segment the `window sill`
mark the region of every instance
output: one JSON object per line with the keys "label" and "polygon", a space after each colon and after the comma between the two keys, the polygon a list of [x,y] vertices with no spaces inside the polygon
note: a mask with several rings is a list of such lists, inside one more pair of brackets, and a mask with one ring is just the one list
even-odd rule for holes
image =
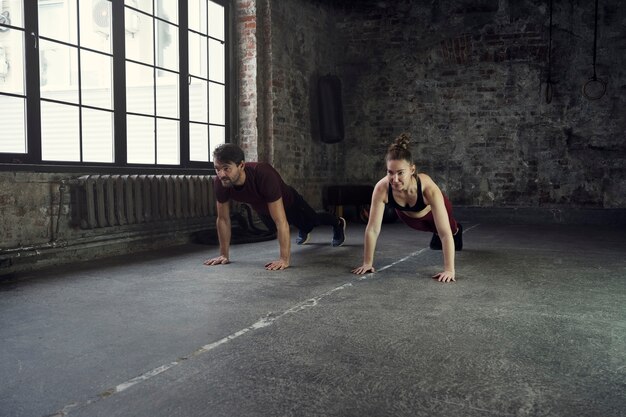
{"label": "window sill", "polygon": [[166,174],[183,175],[187,174],[191,175],[210,174],[215,174],[211,163],[202,163],[197,166],[179,167],[160,167],[140,165],[135,165],[123,167],[107,165],[86,165],[82,164],[78,165],[46,164],[26,164],[0,163],[0,172],[19,172],[58,173],[87,173],[102,174],[106,173],[119,174]]}

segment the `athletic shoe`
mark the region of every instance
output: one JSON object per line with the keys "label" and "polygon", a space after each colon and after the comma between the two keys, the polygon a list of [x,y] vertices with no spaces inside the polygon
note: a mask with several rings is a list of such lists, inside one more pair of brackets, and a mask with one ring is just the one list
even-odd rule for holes
{"label": "athletic shoe", "polygon": [[346,222],[343,217],[339,217],[339,224],[333,227],[333,233],[332,246],[337,247],[343,245],[345,238],[345,234]]}
{"label": "athletic shoe", "polygon": [[309,241],[310,237],[310,232],[306,233],[302,232],[304,231],[299,230],[298,235],[296,239],[296,244],[299,245],[304,245]]}
{"label": "athletic shoe", "polygon": [[433,233],[433,235],[430,242],[430,249],[435,250],[442,250],[442,243],[438,235],[439,234]]}
{"label": "athletic shoe", "polygon": [[458,230],[456,234],[453,237],[455,245],[455,251],[461,251],[463,247],[463,238],[462,233],[463,235],[463,229],[461,224],[457,223]]}
{"label": "athletic shoe", "polygon": [[[462,236],[463,230],[461,223],[457,223],[457,231],[453,238],[455,247],[455,251],[461,251],[463,247],[463,240]],[[430,249],[435,250],[442,250],[442,243],[437,233],[433,233],[430,243]]]}

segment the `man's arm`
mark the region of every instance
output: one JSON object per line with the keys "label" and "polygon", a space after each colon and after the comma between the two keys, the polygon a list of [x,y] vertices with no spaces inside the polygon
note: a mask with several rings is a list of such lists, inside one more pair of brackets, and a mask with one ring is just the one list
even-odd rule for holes
{"label": "man's arm", "polygon": [[271,262],[265,265],[265,268],[269,270],[281,270],[286,268],[289,266],[290,258],[290,232],[282,198],[268,204],[268,209],[273,220],[277,228],[277,237],[279,244],[280,252],[279,259]]}
{"label": "man's arm", "polygon": [[206,265],[217,265],[229,263],[229,251],[231,236],[230,207],[230,202],[220,203],[218,200],[217,205],[217,216],[216,225],[220,249],[220,256],[208,260],[203,263]]}

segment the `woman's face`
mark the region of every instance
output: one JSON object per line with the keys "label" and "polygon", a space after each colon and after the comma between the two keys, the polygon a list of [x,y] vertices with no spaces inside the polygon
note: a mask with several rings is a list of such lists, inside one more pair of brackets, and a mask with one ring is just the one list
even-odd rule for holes
{"label": "woman's face", "polygon": [[410,164],[407,160],[387,160],[387,178],[393,189],[400,190],[407,190],[411,182],[411,178],[415,172],[415,166]]}

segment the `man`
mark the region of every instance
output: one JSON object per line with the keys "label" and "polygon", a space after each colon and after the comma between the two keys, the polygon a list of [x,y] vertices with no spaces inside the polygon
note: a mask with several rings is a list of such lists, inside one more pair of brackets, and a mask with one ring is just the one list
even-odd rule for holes
{"label": "man", "polygon": [[280,250],[279,259],[265,264],[266,270],[281,270],[288,267],[290,262],[290,223],[300,229],[296,241],[298,245],[306,244],[313,228],[319,225],[328,225],[333,227],[332,247],[340,246],[344,243],[346,220],[328,213],[318,213],[313,210],[296,190],[285,184],[280,175],[270,164],[261,162],[245,162],[243,150],[234,144],[224,144],[217,147],[212,155],[216,172],[214,187],[217,203],[217,229],[220,248],[220,256],[204,261],[205,265],[213,266],[229,263],[229,252],[231,233],[230,210],[229,202],[232,200],[250,204],[264,222],[276,232]]}

